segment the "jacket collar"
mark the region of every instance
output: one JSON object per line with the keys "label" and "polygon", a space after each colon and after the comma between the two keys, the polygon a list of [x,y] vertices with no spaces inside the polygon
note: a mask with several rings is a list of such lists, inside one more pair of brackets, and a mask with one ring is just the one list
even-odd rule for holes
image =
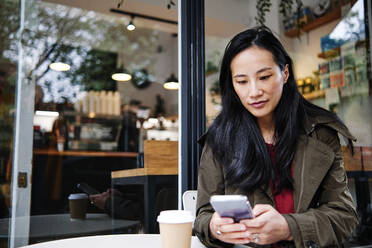
{"label": "jacket collar", "polygon": [[334,118],[330,116],[319,116],[315,117],[307,117],[304,121],[304,128],[307,135],[311,135],[314,131],[317,126],[323,125],[328,127],[336,131],[342,135],[344,137],[353,141],[356,141],[356,139],[350,132],[347,127],[343,125],[338,121]]}
{"label": "jacket collar", "polygon": [[335,154],[331,147],[314,138],[301,135],[297,143],[297,147],[293,162],[293,168],[294,190],[293,194],[295,211],[296,213],[305,211],[309,206],[314,196],[322,181],[332,165],[335,157]]}

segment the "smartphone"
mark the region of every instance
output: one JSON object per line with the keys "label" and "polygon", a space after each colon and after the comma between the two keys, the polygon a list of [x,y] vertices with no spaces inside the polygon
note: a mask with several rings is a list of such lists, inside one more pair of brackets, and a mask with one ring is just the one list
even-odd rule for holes
{"label": "smartphone", "polygon": [[251,206],[246,196],[242,195],[215,195],[211,197],[210,202],[213,207],[218,214],[222,217],[228,217],[233,218],[236,223],[243,219],[250,219],[254,217]]}
{"label": "smartphone", "polygon": [[89,195],[97,194],[101,193],[100,192],[92,187],[85,183],[78,183],[76,187],[85,193]]}

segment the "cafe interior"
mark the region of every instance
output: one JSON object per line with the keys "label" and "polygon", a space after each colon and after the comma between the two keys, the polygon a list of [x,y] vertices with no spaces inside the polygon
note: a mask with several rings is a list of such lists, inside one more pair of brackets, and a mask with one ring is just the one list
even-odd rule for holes
{"label": "cafe interior", "polygon": [[[283,44],[293,59],[297,86],[306,99],[337,114],[357,139],[352,155],[341,138],[344,158],[350,189],[360,215],[364,217],[365,232],[360,244],[371,244],[365,233],[372,234],[371,174],[372,168],[372,139],[371,2],[363,0],[297,0],[291,13],[284,11],[278,1],[272,1],[268,13],[252,0],[202,0],[203,13],[190,9],[180,0],[31,0],[27,1],[3,0],[0,4],[1,19],[0,72],[0,247],[16,247],[48,241],[87,236],[115,234],[159,234],[156,218],[162,210],[184,209],[183,194],[197,189],[197,170],[201,148],[197,140],[209,127],[221,109],[221,98],[218,79],[220,62],[227,43],[236,34],[248,28],[256,26],[261,17]],[[84,222],[70,222],[69,195],[81,193],[96,196],[89,199]],[[194,46],[200,52],[186,58],[185,54]],[[196,15],[203,19],[190,24],[184,21]],[[196,36],[200,42],[188,41]],[[23,27],[22,34],[17,33]]]}

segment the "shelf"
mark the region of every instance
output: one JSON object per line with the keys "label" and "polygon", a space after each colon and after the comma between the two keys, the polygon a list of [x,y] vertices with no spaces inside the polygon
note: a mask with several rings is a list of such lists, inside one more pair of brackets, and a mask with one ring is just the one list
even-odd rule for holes
{"label": "shelf", "polygon": [[70,150],[62,151],[58,151],[55,149],[34,149],[33,153],[37,155],[61,156],[71,156],[92,157],[121,157],[136,158],[137,154],[136,152],[115,152],[95,151],[76,151]]}
{"label": "shelf", "polygon": [[338,47],[333,49],[332,49],[325,52],[319,53],[318,56],[320,58],[327,59],[335,57],[339,55],[340,53],[340,47]]}
{"label": "shelf", "polygon": [[[338,6],[332,10],[327,13],[323,16],[316,18],[311,21],[310,21],[301,28],[300,35],[304,32],[308,32],[333,21],[341,18],[341,6]],[[292,29],[285,32],[285,35],[292,38],[297,37],[299,31],[297,27]],[[351,6],[357,1],[355,0],[351,1],[350,2]]]}
{"label": "shelf", "polygon": [[134,177],[139,176],[145,176],[164,175],[178,175],[178,168],[176,167],[166,167],[162,168],[143,168],[129,169],[116,171],[112,171],[111,174],[111,179],[118,178]]}
{"label": "shelf", "polygon": [[325,91],[323,90],[318,90],[307,94],[303,94],[303,95],[306,100],[311,100],[319,98],[321,98],[325,97]]}
{"label": "shelf", "polygon": [[64,111],[63,114],[70,117],[79,116],[84,118],[95,119],[106,119],[121,120],[122,118],[122,116],[120,115],[115,115],[101,114],[97,114],[93,113],[92,115],[85,113],[78,112],[72,111]]}
{"label": "shelf", "polygon": [[[327,59],[329,59],[337,56],[340,55],[341,51],[340,47],[338,47],[333,49],[317,54],[319,55],[316,55],[320,58]],[[365,45],[365,40],[358,40],[355,45],[356,47]]]}

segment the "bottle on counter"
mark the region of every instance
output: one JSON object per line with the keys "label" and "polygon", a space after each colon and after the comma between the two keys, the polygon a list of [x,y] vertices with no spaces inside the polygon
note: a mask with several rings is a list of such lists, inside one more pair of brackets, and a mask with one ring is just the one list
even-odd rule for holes
{"label": "bottle on counter", "polygon": [[86,114],[87,114],[89,110],[88,103],[89,105],[89,101],[88,94],[86,93],[83,98],[82,101],[82,112]]}
{"label": "bottle on counter", "polygon": [[107,112],[107,108],[106,95],[106,91],[101,91],[100,94],[100,98],[99,96],[100,100],[101,110],[101,114],[106,114]]}
{"label": "bottle on counter", "polygon": [[99,93],[98,91],[94,91],[94,113],[99,114],[100,112],[100,104],[99,97]]}
{"label": "bottle on counter", "polygon": [[121,104],[120,97],[120,93],[117,91],[115,91],[114,96],[114,115],[119,116],[120,114],[120,108]]}
{"label": "bottle on counter", "polygon": [[78,113],[80,113],[82,110],[82,100],[78,99],[74,104],[74,110]]}
{"label": "bottle on counter", "polygon": [[113,93],[112,91],[108,91],[107,98],[107,113],[105,114],[112,115],[113,115],[113,107],[114,109],[113,102]]}
{"label": "bottle on counter", "polygon": [[88,114],[91,113],[95,113],[94,98],[94,91],[89,91],[88,94]]}

